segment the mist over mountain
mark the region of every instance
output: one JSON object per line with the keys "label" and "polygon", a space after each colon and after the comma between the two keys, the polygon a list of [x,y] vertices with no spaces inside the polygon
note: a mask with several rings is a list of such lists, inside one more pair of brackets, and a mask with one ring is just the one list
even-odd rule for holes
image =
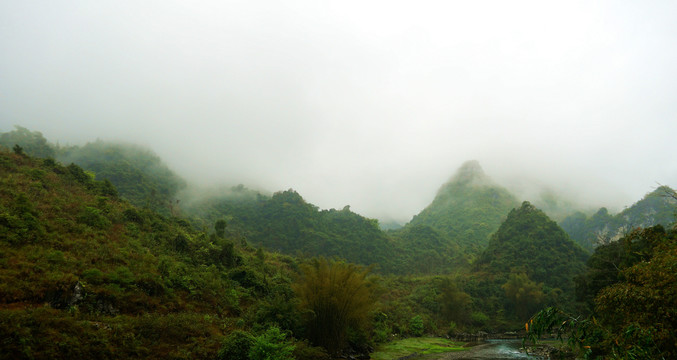
{"label": "mist over mountain", "polygon": [[572,358],[677,359],[677,231],[676,220],[677,88],[677,2],[673,1],[335,1],[225,1],[97,0],[40,1],[0,0],[0,359],[294,359],[298,360],[397,359],[435,351],[485,351],[485,346],[469,348],[466,335],[515,334],[533,339],[560,330]]}
{"label": "mist over mountain", "polygon": [[675,208],[677,201],[674,190],[666,186],[660,186],[635,203],[614,215],[605,208],[601,208],[589,216],[581,212],[577,212],[565,218],[560,224],[571,237],[575,241],[586,250],[591,251],[598,246],[615,241],[637,228],[646,228],[658,225],[668,227],[675,222],[677,215]]}
{"label": "mist over mountain", "polygon": [[487,244],[489,235],[496,230],[507,213],[518,204],[518,200],[507,190],[494,182],[484,172],[478,161],[473,160],[465,163],[457,170],[454,176],[438,190],[436,197],[431,203],[411,220],[407,226],[426,225],[438,230],[445,234],[449,241],[475,252],[480,250]]}

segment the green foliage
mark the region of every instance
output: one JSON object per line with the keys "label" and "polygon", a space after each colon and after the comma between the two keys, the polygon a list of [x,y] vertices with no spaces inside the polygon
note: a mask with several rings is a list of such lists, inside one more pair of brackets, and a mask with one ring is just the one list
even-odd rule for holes
{"label": "green foliage", "polygon": [[544,284],[540,283],[538,284],[530,280],[528,276],[524,273],[514,273],[509,276],[508,281],[501,286],[505,291],[506,296],[510,303],[511,307],[519,319],[526,319],[535,311],[539,308],[544,298],[544,294],[542,290]]}
{"label": "green foliage", "polygon": [[[376,220],[368,219],[350,211],[348,207],[341,210],[320,210],[315,206],[306,202],[296,191],[290,190],[275,193],[271,198],[239,187],[226,194],[212,197],[194,203],[185,208],[185,212],[199,216],[208,221],[219,225],[215,235],[237,237],[246,234],[246,240],[269,249],[289,254],[304,254],[310,256],[339,256],[349,261],[365,265],[378,263],[385,271],[405,271],[397,257],[399,253],[394,247],[393,242],[379,228]],[[230,219],[226,228],[224,217]]]}
{"label": "green foliage", "polygon": [[255,342],[255,340],[253,336],[247,332],[240,330],[236,330],[227,336],[222,344],[221,349],[219,350],[217,359],[222,360],[249,360],[249,354]]}
{"label": "green foliage", "polygon": [[[100,141],[89,143],[81,147],[74,146],[59,149],[57,159],[63,163],[73,163],[86,170],[96,174],[96,180],[107,180],[112,186],[104,182],[101,189],[101,193],[111,197],[115,187],[121,196],[137,206],[146,206],[167,215],[178,215],[178,205],[175,201],[176,194],[185,186],[185,181],[172,172],[160,159],[157,155],[146,149],[136,146],[111,143]],[[86,181],[85,174],[69,167],[78,181],[82,182]]]}
{"label": "green foliage", "polygon": [[107,218],[103,216],[101,210],[94,207],[87,206],[81,210],[77,217],[77,221],[92,227],[100,229],[106,229],[111,225],[111,221]]}
{"label": "green foliage", "polygon": [[456,282],[448,278],[442,280],[439,286],[439,298],[438,302],[441,307],[441,314],[444,320],[451,321],[458,323],[467,323],[468,320],[467,315],[469,312],[471,303],[471,299],[470,295],[464,292]]}
{"label": "green foliage", "polygon": [[454,321],[450,321],[449,324],[447,334],[449,336],[454,336],[458,328],[458,326]]}
{"label": "green foliage", "polygon": [[562,228],[569,234],[571,238],[588,251],[592,252],[596,247],[614,242],[636,228],[647,228],[656,225],[668,226],[677,220],[675,209],[677,205],[677,199],[674,195],[675,191],[667,186],[660,186],[639,201],[615,215],[611,215],[606,208],[602,208],[590,217],[580,212],[575,213],[564,219],[561,223]]}
{"label": "green foliage", "polygon": [[299,341],[294,344],[295,347],[292,356],[297,360],[327,360],[331,359],[324,348],[311,346],[308,342],[304,340],[305,341]]}
{"label": "green foliage", "polygon": [[420,337],[418,338],[411,338],[398,340],[380,345],[372,355],[370,359],[378,360],[399,359],[410,356],[414,353],[425,355],[428,354],[438,354],[466,350],[462,347],[463,343],[456,342],[441,338],[436,338]]}
{"label": "green foliage", "polygon": [[525,201],[520,208],[512,210],[505,221],[491,239],[490,243],[477,262],[476,269],[496,274],[502,274],[506,275],[512,272],[522,272],[530,279],[536,282],[542,282],[546,287],[562,289],[566,294],[572,294],[574,288],[573,277],[584,270],[584,263],[587,257],[583,250],[570,240],[565,232],[542,212],[529,203]]}
{"label": "green foliage", "polygon": [[638,263],[649,259],[655,246],[659,244],[661,239],[665,237],[665,231],[662,226],[658,225],[651,228],[633,231],[617,241],[597,247],[587,262],[586,272],[576,277],[576,290],[577,300],[585,302],[592,310],[594,297],[598,294],[600,290],[606,287],[625,280],[624,270]]}
{"label": "green foliage", "polygon": [[534,341],[544,334],[556,329],[559,338],[568,338],[568,342],[588,358],[640,359],[668,359],[677,356],[676,336],[677,332],[677,310],[674,305],[677,301],[677,272],[675,268],[677,261],[677,237],[672,233],[665,233],[660,226],[648,229],[635,231],[621,240],[627,255],[622,257],[633,262],[631,254],[636,251],[631,245],[644,243],[653,245],[650,251],[640,251],[641,255],[634,264],[619,270],[619,279],[598,291],[594,299],[595,315],[587,318],[570,315],[554,308],[549,308],[540,312],[527,324],[528,338]]}
{"label": "green foliage", "polygon": [[254,360],[290,360],[295,358],[292,355],[295,347],[286,339],[286,335],[280,331],[279,327],[271,327],[263,334],[254,338],[254,340],[249,352],[249,359]]}
{"label": "green foliage", "polygon": [[[78,166],[64,167],[52,161],[41,161],[0,150],[0,259],[0,335],[4,339],[2,357],[21,359],[97,358],[106,359],[129,358],[167,359],[215,358],[223,338],[231,332],[236,321],[245,329],[275,323],[301,334],[300,317],[296,305],[298,301],[291,289],[291,269],[294,261],[273,253],[257,257],[254,249],[238,249],[226,233],[222,239],[197,231],[185,220],[168,219],[148,209],[143,210],[112,197],[102,196],[95,180]],[[256,289],[246,287],[229,276],[233,273],[244,272],[251,279],[256,279]],[[260,312],[261,316],[239,317]]]}
{"label": "green foliage", "polygon": [[418,225],[427,225],[445,235],[447,243],[455,243],[459,245],[462,251],[473,255],[477,253],[487,244],[490,234],[496,231],[509,210],[518,204],[514,196],[505,189],[499,186],[486,176],[477,161],[469,161],[462,165],[452,179],[441,187],[432,203],[412,219],[405,228]]}
{"label": "green foliage", "polygon": [[490,320],[489,316],[484,313],[480,311],[474,311],[476,312],[472,312],[471,317],[470,315],[472,325],[479,328],[483,328],[489,324]]}
{"label": "green foliage", "polygon": [[373,283],[368,277],[368,271],[352,264],[327,260],[321,257],[302,267],[303,276],[293,287],[300,300],[300,307],[307,312],[306,325],[308,338],[315,345],[324,347],[329,353],[335,353],[341,350],[346,342],[349,328],[359,329],[365,326],[369,318],[369,314],[375,302]]}
{"label": "green foliage", "polygon": [[423,335],[424,328],[423,321],[422,317],[419,315],[415,315],[417,316],[412,317],[409,322],[409,333],[413,336],[414,336],[418,337]]}
{"label": "green foliage", "polygon": [[39,131],[32,132],[25,128],[19,126],[15,126],[15,130],[4,133],[0,133],[0,145],[13,149],[15,154],[19,155],[23,155],[24,153],[33,157],[48,158],[54,158],[55,152],[52,146],[47,141]]}

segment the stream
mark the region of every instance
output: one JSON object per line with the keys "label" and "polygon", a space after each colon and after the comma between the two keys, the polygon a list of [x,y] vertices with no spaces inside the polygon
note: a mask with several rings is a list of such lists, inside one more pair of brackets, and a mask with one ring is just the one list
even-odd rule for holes
{"label": "stream", "polygon": [[434,360],[487,360],[494,359],[498,360],[509,359],[534,359],[532,360],[544,359],[543,357],[528,355],[520,351],[521,345],[521,340],[488,340],[481,344],[470,348],[466,351],[437,354],[420,357],[419,359]]}

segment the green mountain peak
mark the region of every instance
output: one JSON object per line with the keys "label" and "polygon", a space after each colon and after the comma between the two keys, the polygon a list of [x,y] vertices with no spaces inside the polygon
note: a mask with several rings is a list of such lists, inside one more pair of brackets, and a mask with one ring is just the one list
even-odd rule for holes
{"label": "green mountain peak", "polygon": [[468,250],[472,253],[476,253],[487,244],[489,235],[496,230],[508,211],[519,204],[516,198],[506,189],[496,184],[484,172],[478,161],[472,160],[464,163],[449,180],[439,189],[433,202],[411,220],[408,226],[427,225],[445,234],[449,242],[459,244],[462,251]]}
{"label": "green mountain peak", "polygon": [[520,207],[512,210],[496,232],[492,236],[486,249],[480,257],[477,263],[478,268],[496,274],[504,274],[513,271],[525,272],[532,280],[544,283],[553,288],[557,287],[568,291],[573,290],[573,276],[582,270],[587,257],[583,250],[571,240],[565,231],[561,228],[542,211],[525,200]]}
{"label": "green mountain peak", "polygon": [[477,159],[464,162],[447,184],[440,189],[441,192],[446,186],[453,185],[462,185],[485,186],[493,183],[489,177],[485,173]]}

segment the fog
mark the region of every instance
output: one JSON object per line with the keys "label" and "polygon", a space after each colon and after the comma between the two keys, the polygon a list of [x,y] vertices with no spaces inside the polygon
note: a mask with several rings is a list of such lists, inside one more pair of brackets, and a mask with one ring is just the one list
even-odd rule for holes
{"label": "fog", "polygon": [[573,1],[337,1],[40,1],[8,0],[0,2],[0,131],[10,131],[15,124],[42,132],[50,141],[73,145],[100,139],[133,142],[150,147],[184,178],[201,185],[240,184],[272,191],[294,188],[307,200],[323,208],[340,208],[349,204],[352,210],[367,216],[405,221],[429,203],[438,189],[465,160],[477,159],[490,177],[527,197],[549,188],[580,204],[619,209],[636,201],[659,183],[677,187],[677,100],[677,24],[677,2]]}

